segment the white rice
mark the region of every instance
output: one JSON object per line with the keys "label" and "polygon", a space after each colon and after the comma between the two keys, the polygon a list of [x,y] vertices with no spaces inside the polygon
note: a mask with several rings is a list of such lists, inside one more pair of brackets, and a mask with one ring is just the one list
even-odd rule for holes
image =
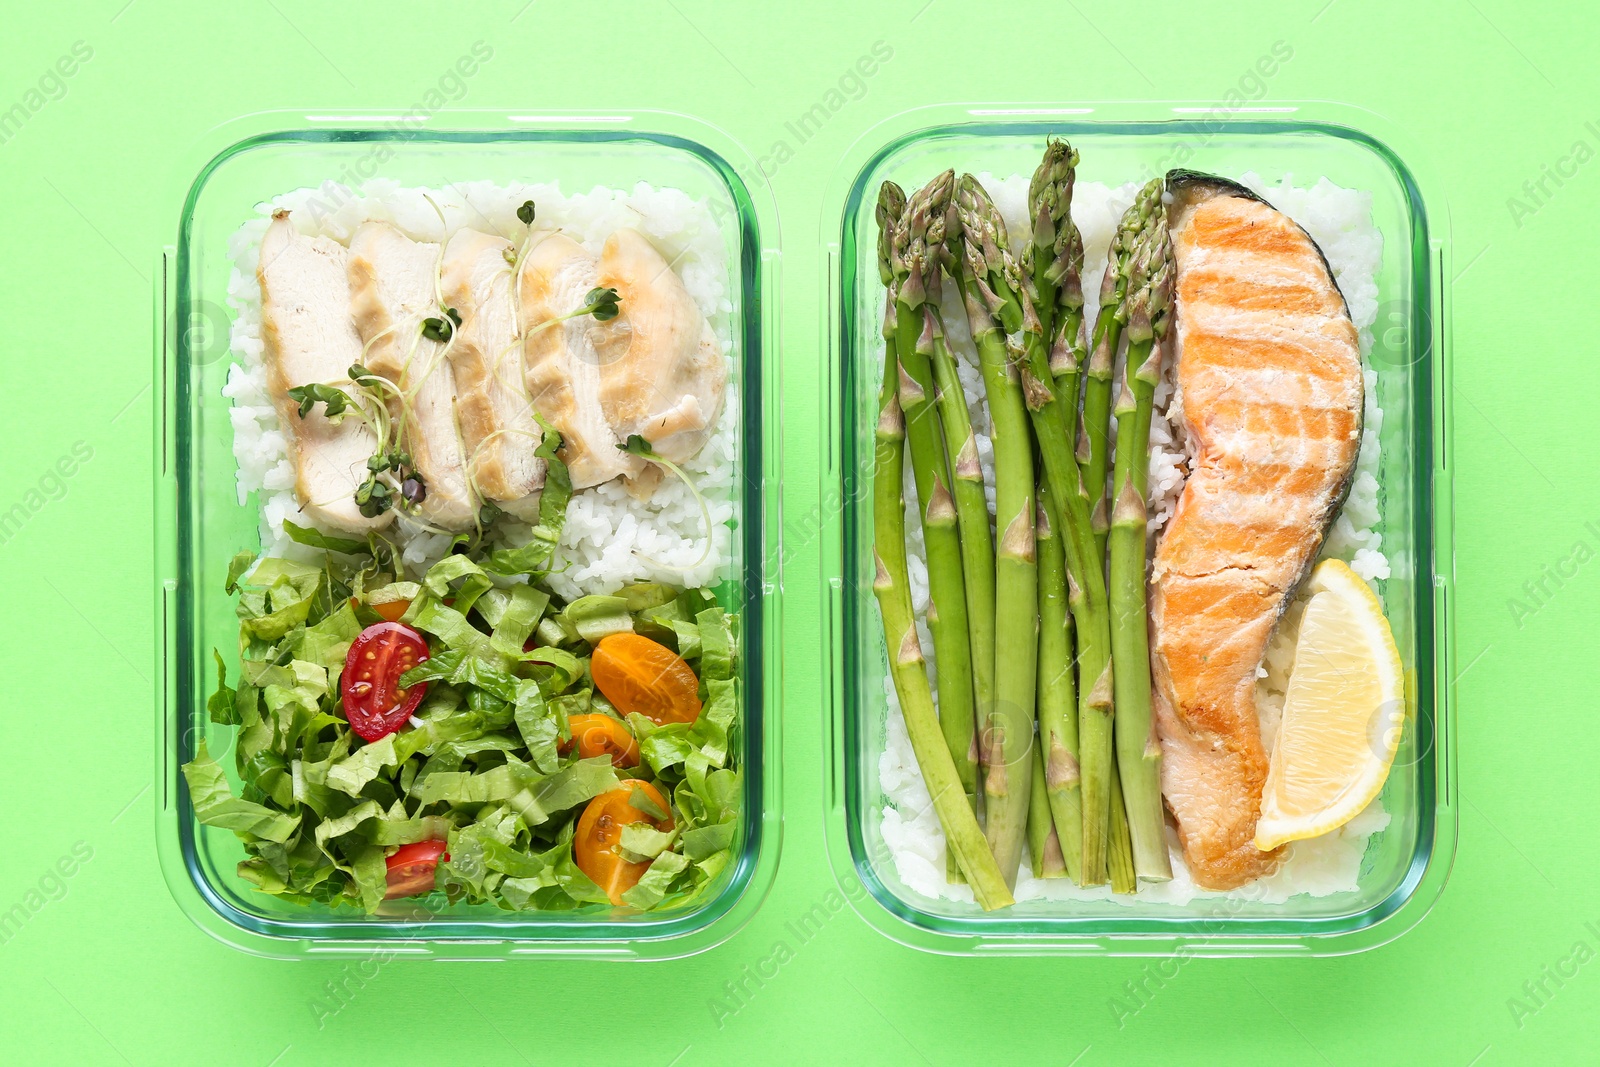
{"label": "white rice", "polygon": [[[689,587],[713,584],[727,574],[737,513],[735,485],[739,400],[730,268],[725,240],[708,205],[678,190],[638,183],[629,193],[602,187],[568,197],[554,184],[464,182],[438,189],[403,187],[391,180],[373,179],[356,190],[331,182],[286,193],[258,207],[259,216],[243,224],[230,241],[229,305],[235,315],[231,335],[232,366],[223,393],[231,399],[239,502],[259,492],[262,546],[267,554],[304,557],[312,552],[284,537],[283,520],[289,517],[300,523],[285,435],[266,389],[260,332],[260,292],[256,269],[260,242],[274,210],[288,209],[299,231],[347,242],[362,221],[387,220],[414,239],[439,242],[464,226],[514,237],[525,231],[515,212],[526,199],[535,201],[539,225],[560,227],[596,254],[613,231],[629,226],[647,235],[672,264],[714,330],[730,363],[729,383],[719,421],[704,448],[684,465],[710,510],[712,544],[706,552],[707,521],[689,488],[669,474],[647,502],[634,501],[616,480],[574,493],[548,584],[563,598],[614,591],[630,581],[656,580]],[[451,538],[423,530],[402,516],[389,531],[401,541],[405,563],[420,572],[443,555]],[[527,531],[503,522],[511,539]],[[429,199],[444,213],[443,224]]]}
{"label": "white rice", "polygon": [[[1337,832],[1290,845],[1286,860],[1272,876],[1227,894],[1198,888],[1189,873],[1174,828],[1167,827],[1174,879],[1162,884],[1142,883],[1135,898],[1113,895],[1107,887],[1083,890],[1067,879],[1034,879],[1025,854],[1015,890],[1016,900],[1047,899],[1181,905],[1200,897],[1223,897],[1277,904],[1297,895],[1320,896],[1355,890],[1368,838],[1389,824],[1380,798]],[[1304,227],[1326,254],[1360,334],[1362,353],[1369,354],[1378,301],[1376,280],[1382,257],[1382,237],[1371,221],[1371,194],[1340,188],[1324,178],[1309,187],[1294,186],[1291,175],[1271,186],[1251,172],[1240,180]],[[891,680],[884,677],[888,706],[885,746],[879,758],[879,778],[886,802],[880,828],[900,881],[923,897],[971,902],[971,887],[946,883],[944,836],[916,762]],[[1388,579],[1391,570],[1378,533],[1382,493],[1377,477],[1382,410],[1377,405],[1375,372],[1367,366],[1363,436],[1349,497],[1327,536],[1320,558],[1339,557],[1369,583]],[[1175,508],[1192,457],[1183,427],[1180,397],[1173,397],[1170,357],[1156,392],[1150,455],[1150,529],[1152,546]],[[1077,184],[1072,213],[1085,241],[1085,322],[1093,324],[1110,242],[1122,212],[1131,204],[1139,185]],[[1256,692],[1264,745],[1271,752],[1293,663],[1295,639],[1304,600],[1290,604],[1268,647]],[[945,323],[953,349],[962,356],[961,373],[984,467],[992,476],[992,446],[981,378],[959,297],[948,285],[942,297]],[[986,173],[977,175],[1005,219],[1014,244],[1028,233],[1026,175],[998,178]],[[908,502],[909,576],[920,636],[933,673],[932,643],[924,621],[928,596],[921,531],[913,504]],[[908,464],[907,502],[915,501]]]}

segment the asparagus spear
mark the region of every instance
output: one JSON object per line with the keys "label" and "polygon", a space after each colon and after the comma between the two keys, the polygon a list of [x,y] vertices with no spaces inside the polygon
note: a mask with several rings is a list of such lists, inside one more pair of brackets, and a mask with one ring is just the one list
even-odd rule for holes
{"label": "asparagus spear", "polygon": [[1083,250],[1081,235],[1070,215],[1078,153],[1064,140],[1049,140],[1043,160],[1030,181],[1028,206],[1032,223],[1030,241],[1023,253],[1023,266],[1040,298],[1036,305],[1041,334],[1048,349],[1059,336],[1079,345],[1083,304],[1081,281]]}
{"label": "asparagus spear", "polygon": [[[1078,634],[1080,795],[1083,814],[1081,884],[1096,885],[1105,882],[1112,733],[1112,666],[1104,569],[1094,543],[1089,504],[1071,442],[1075,420],[1079,359],[1068,324],[1071,320],[1070,292],[1078,285],[1068,278],[1052,285],[1048,271],[1019,272],[1008,250],[1003,220],[975,178],[963,176],[956,197],[972,274],[984,282],[982,293],[1007,332],[1020,329],[1024,337],[1022,389],[1040,448],[1048,487],[1060,517],[1069,575],[1079,587],[1079,596],[1069,598]],[[1038,312],[1039,307],[1059,308],[1062,326],[1050,351],[1046,350]],[[1061,142],[1052,142],[1040,171],[1061,174],[1061,156],[1074,161],[1076,156]],[[1063,212],[1056,224],[1070,226],[1070,215]],[[1057,190],[1070,186],[1070,177],[1056,181]],[[1070,271],[1072,242],[1067,240],[1067,260]]]}
{"label": "asparagus spear", "polygon": [[[952,458],[953,494],[957,512],[966,595],[975,718],[979,722],[996,699],[996,648],[995,644],[996,578],[992,523],[976,441],[954,357],[947,344],[936,299],[925,307],[934,331],[932,364],[949,454]],[[968,760],[976,765],[978,758],[975,735],[968,734],[974,745]],[[981,818],[983,812],[980,791],[975,794]]]}
{"label": "asparagus spear", "polygon": [[1040,635],[1037,707],[1040,766],[1034,785],[1051,814],[1066,873],[1076,882],[1080,874],[1082,849],[1082,820],[1078,760],[1078,708],[1073,668],[1072,637],[1067,600],[1067,572],[1059,525],[1049,492],[1040,494],[1037,521]]}
{"label": "asparagus spear", "polygon": [[[932,635],[938,679],[940,724],[965,793],[972,804],[977,785],[971,650],[957,511],[953,500],[930,363],[935,320],[925,313],[931,291],[937,294],[949,184],[941,191],[937,181],[913,196],[893,222],[886,218],[879,225],[892,225],[888,262],[896,293],[896,346],[900,367],[899,388],[923,527],[930,597],[927,620]],[[891,208],[898,202],[891,193],[889,202],[880,201],[880,207]]]}
{"label": "asparagus spear", "polygon": [[1041,878],[1056,878],[1068,875],[1046,792],[1044,767],[1040,746],[1034,746],[1032,761],[1032,779],[1027,826],[1027,833],[1031,868],[1035,876]]}
{"label": "asparagus spear", "polygon": [[1157,881],[1171,879],[1160,787],[1160,749],[1152,725],[1146,586],[1148,448],[1154,393],[1159,378],[1173,282],[1172,252],[1158,178],[1145,188],[1141,201],[1154,190],[1149,211],[1140,218],[1130,266],[1124,304],[1116,316],[1125,323],[1129,344],[1122,385],[1115,408],[1118,431],[1113,479],[1115,503],[1109,540],[1110,601],[1114,657],[1119,665],[1115,680],[1115,733],[1121,788],[1125,801],[1135,870],[1139,878]]}
{"label": "asparagus spear", "polygon": [[[995,541],[989,529],[989,502],[984,494],[984,471],[978,460],[978,442],[966,406],[966,393],[944,333],[944,316],[938,306],[948,254],[945,245],[949,223],[950,192],[955,183],[955,171],[945,171],[911,196],[907,224],[909,231],[909,259],[923,265],[923,330],[917,340],[918,353],[926,350],[931,365],[946,453],[950,460],[950,492],[955,500],[955,516],[962,546],[962,576],[966,591],[966,624],[973,668],[973,703],[979,718],[994,700],[995,672]],[[977,801],[978,748],[969,717],[958,734],[945,730],[951,745],[968,744],[965,761],[957,759],[957,769],[963,772],[962,782]]]}
{"label": "asparagus spear", "polygon": [[[921,645],[916,632],[907,573],[903,473],[906,426],[899,398],[900,369],[897,354],[897,333],[885,316],[886,357],[877,428],[874,473],[875,574],[874,589],[883,619],[891,672],[916,759],[952,853],[981,907],[988,910],[1012,905],[1013,898],[978,825],[941,732],[930,689]],[[879,226],[897,215],[904,194],[886,182],[879,199]],[[893,292],[889,242],[880,238],[880,271]]]}
{"label": "asparagus spear", "polygon": [[[1037,583],[1032,452],[1021,379],[997,317],[1004,302],[993,289],[991,263],[1000,270],[1001,256],[992,225],[985,229],[974,216],[973,197],[987,201],[973,176],[962,176],[955,200],[961,233],[953,248],[971,332],[977,347],[993,428],[998,543],[996,555],[995,702],[983,711],[981,743],[984,759],[984,785],[988,841],[1007,882],[1013,885],[1024,841],[1032,782],[1030,750],[1032,746],[1037,654]],[[1015,265],[1007,254],[1004,260],[1015,277]]]}
{"label": "asparagus spear", "polygon": [[1109,524],[1105,491],[1110,455],[1109,426],[1115,357],[1127,315],[1126,294],[1135,243],[1162,199],[1164,180],[1157,178],[1145,185],[1121,218],[1109,251],[1109,257],[1102,283],[1083,403],[1083,434],[1080,442],[1083,479],[1094,502],[1093,520],[1097,543],[1104,557]]}
{"label": "asparagus spear", "polygon": [[1112,766],[1110,819],[1108,841],[1108,870],[1111,887],[1114,893],[1129,894],[1136,892],[1137,884],[1128,822],[1114,754]]}

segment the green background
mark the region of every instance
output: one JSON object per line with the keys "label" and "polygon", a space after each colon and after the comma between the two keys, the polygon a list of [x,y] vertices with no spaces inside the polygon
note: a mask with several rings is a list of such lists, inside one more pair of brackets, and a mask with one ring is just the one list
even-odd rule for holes
{"label": "green background", "polygon": [[[94,54],[0,146],[0,302],[3,429],[0,512],[39,489],[45,504],[0,544],[4,861],[0,863],[0,912],[23,900],[74,847],[93,855],[0,951],[0,1057],[11,1063],[318,1064],[437,1058],[476,1063],[689,1063],[1255,1062],[1476,1064],[1592,1061],[1600,987],[1600,908],[1591,809],[1597,752],[1593,684],[1600,512],[1592,492],[1592,399],[1600,388],[1592,331],[1600,135],[1592,5],[1473,0],[1411,5],[1355,0],[1227,5],[1035,4],[989,9],[955,0],[811,3],[783,9],[688,0],[559,5],[515,0],[400,17],[401,5],[275,0],[259,5],[102,2],[8,6],[0,36],[0,112],[25,96],[81,40]],[[312,1003],[345,964],[256,960],[210,940],[178,912],[158,871],[152,834],[151,263],[174,235],[184,162],[206,128],[266,108],[406,108],[476,39],[496,48],[456,106],[517,109],[667,109],[719,124],[758,155],[880,40],[894,55],[771,179],[783,228],[782,341],[785,507],[797,519],[817,502],[822,190],[843,152],[864,129],[911,106],[943,102],[1222,101],[1274,41],[1293,47],[1261,103],[1331,99],[1375,110],[1407,134],[1448,200],[1452,265],[1461,829],[1454,874],[1432,915],[1398,942],[1352,958],[1187,962],[1120,1025],[1111,1000],[1151,971],[1143,960],[940,958],[885,941],[846,907],[802,945],[784,927],[836,890],[822,850],[817,546],[800,544],[785,577],[784,837],[778,880],[757,919],[723,946],[691,959],[647,966],[583,963],[389,964],[320,1028]],[[717,1019],[708,1003],[785,939],[793,955],[733,1016]],[[58,484],[48,473],[76,446],[93,454]],[[1568,173],[1531,199],[1522,187],[1560,166]]]}

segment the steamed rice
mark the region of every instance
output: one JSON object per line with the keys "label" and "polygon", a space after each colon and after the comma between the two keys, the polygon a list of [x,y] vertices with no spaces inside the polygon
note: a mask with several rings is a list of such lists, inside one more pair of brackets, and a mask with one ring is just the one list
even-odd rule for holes
{"label": "steamed rice", "polygon": [[[260,331],[260,290],[256,272],[259,244],[274,210],[288,209],[299,232],[347,242],[361,223],[372,218],[389,222],[413,239],[440,242],[464,226],[511,236],[524,232],[515,210],[527,199],[536,202],[539,226],[559,227],[596,254],[613,231],[627,226],[646,234],[671,263],[713,329],[731,365],[721,416],[703,449],[684,465],[710,512],[711,547],[706,551],[706,518],[689,487],[669,475],[647,502],[633,501],[618,480],[573,493],[548,584],[563,598],[614,591],[630,581],[651,580],[687,587],[712,585],[727,574],[736,516],[735,489],[739,399],[729,261],[723,236],[708,205],[678,190],[640,183],[628,192],[601,187],[568,197],[554,184],[467,182],[436,189],[404,187],[391,180],[373,179],[356,190],[331,182],[286,193],[258,207],[259,216],[243,224],[231,239],[228,302],[234,314],[231,336],[232,365],[223,393],[231,399],[239,502],[259,493],[262,547],[266,554],[306,558],[314,553],[284,536],[283,520],[299,516],[287,439],[267,392]],[[398,539],[405,563],[420,572],[448,551],[450,535],[427,532],[401,514],[386,536]],[[526,541],[527,527],[502,519],[505,536],[511,542]]]}
{"label": "steamed rice", "polygon": [[[1024,856],[1015,891],[1016,900],[1057,899],[1183,904],[1198,897],[1224,897],[1278,904],[1295,895],[1321,896],[1355,889],[1368,838],[1389,823],[1380,798],[1337,832],[1290,844],[1287,858],[1273,875],[1229,893],[1215,893],[1196,886],[1186,867],[1175,830],[1167,828],[1174,877],[1169,883],[1142,883],[1136,898],[1113,895],[1107,886],[1084,890],[1067,879],[1035,879]],[[1327,257],[1359,332],[1362,355],[1370,353],[1378,303],[1376,280],[1382,257],[1382,237],[1371,221],[1371,194],[1340,188],[1324,178],[1309,187],[1293,185],[1292,175],[1271,186],[1252,172],[1240,180],[1306,229]],[[892,680],[884,678],[888,706],[885,745],[879,759],[879,778],[885,799],[880,831],[900,879],[910,890],[925,897],[971,902],[971,888],[946,882],[944,836],[913,754]],[[1363,435],[1349,497],[1329,531],[1319,558],[1340,557],[1367,582],[1381,582],[1390,576],[1390,562],[1382,551],[1380,533],[1379,436],[1383,413],[1376,401],[1376,373],[1366,366]],[[1150,447],[1150,531],[1152,547],[1175,507],[1193,454],[1184,429],[1180,396],[1174,394],[1170,355],[1155,394]],[[1085,321],[1092,324],[1098,309],[1099,287],[1118,220],[1139,189],[1137,182],[1114,187],[1079,182],[1071,210],[1085,243]],[[1292,601],[1270,641],[1258,679],[1257,702],[1264,746],[1271,753],[1293,664],[1295,641],[1304,597]],[[944,320],[953,350],[960,356],[960,371],[993,506],[992,443],[982,381],[959,295],[948,284],[941,295]],[[909,464],[907,474],[909,577],[919,635],[932,673],[932,642],[924,620],[929,590]],[[977,175],[1005,219],[1014,244],[1028,233],[1026,202],[1029,176],[995,177],[986,173]]]}

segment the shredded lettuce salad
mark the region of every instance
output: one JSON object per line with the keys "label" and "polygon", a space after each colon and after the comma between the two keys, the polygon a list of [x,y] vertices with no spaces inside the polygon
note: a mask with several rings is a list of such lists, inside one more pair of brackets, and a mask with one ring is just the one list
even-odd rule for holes
{"label": "shredded lettuce salad", "polygon": [[[232,761],[243,789],[238,795],[204,743],[183,770],[198,820],[236,833],[248,854],[237,872],[261,891],[295,902],[358,906],[373,914],[385,901],[387,856],[404,844],[443,839],[449,858],[438,865],[435,894],[421,902],[491,904],[507,910],[562,910],[609,903],[606,894],[573,863],[572,844],[577,819],[588,801],[631,777],[653,782],[670,804],[673,828],[663,833],[646,821],[625,825],[620,845],[624,858],[650,867],[622,900],[638,910],[685,903],[705,888],[732,859],[741,803],[737,617],[723,610],[709,591],[645,583],[563,604],[538,584],[556,540],[564,498],[524,546],[449,554],[414,582],[376,539],[361,543],[287,525],[296,541],[326,550],[322,566],[241,552],[228,571],[228,593],[238,593],[240,674],[231,688],[222,654],[215,653],[219,682],[207,705],[211,722],[238,727]],[[429,683],[411,723],[371,744],[354,735],[340,707],[340,678],[352,640],[381,617],[375,607],[409,600],[400,621],[427,637],[432,655],[403,676],[402,685]],[[589,655],[603,636],[634,631],[671,648],[696,669],[703,707],[694,722],[659,725],[639,715],[622,716],[591,684]],[[623,720],[639,744],[640,767],[618,771],[609,757],[561,753],[571,716],[593,711]],[[659,819],[654,802],[636,787],[632,805]]]}

